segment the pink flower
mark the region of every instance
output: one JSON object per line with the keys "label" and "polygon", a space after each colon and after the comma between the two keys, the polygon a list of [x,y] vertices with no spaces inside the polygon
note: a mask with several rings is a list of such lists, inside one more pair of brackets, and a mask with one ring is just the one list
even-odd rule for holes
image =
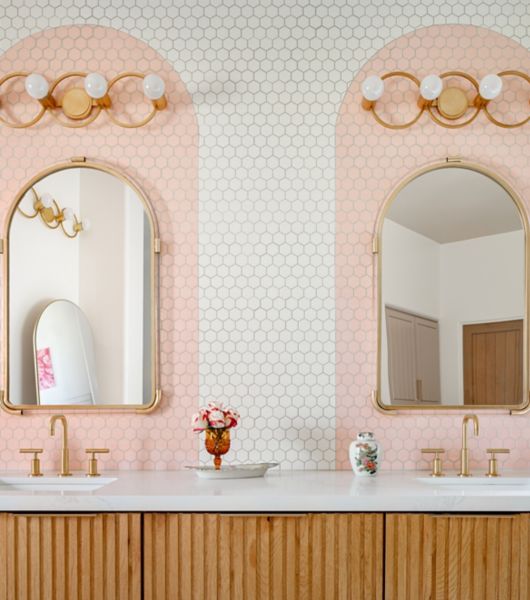
{"label": "pink flower", "polygon": [[240,416],[238,412],[232,409],[228,409],[224,411],[224,419],[225,425],[228,429],[229,428],[237,427]]}
{"label": "pink flower", "polygon": [[207,411],[202,409],[192,417],[192,426],[194,432],[202,432],[209,427]]}
{"label": "pink flower", "polygon": [[209,410],[208,419],[210,427],[215,428],[221,428],[225,427],[225,416],[222,410],[214,408]]}

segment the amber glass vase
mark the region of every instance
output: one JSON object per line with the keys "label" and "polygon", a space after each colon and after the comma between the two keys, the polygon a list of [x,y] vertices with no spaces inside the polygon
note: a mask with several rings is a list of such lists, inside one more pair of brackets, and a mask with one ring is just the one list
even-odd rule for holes
{"label": "amber glass vase", "polygon": [[214,465],[216,470],[220,470],[222,461],[221,456],[227,453],[230,448],[230,432],[228,428],[210,428],[205,430],[205,445],[207,452],[214,456]]}

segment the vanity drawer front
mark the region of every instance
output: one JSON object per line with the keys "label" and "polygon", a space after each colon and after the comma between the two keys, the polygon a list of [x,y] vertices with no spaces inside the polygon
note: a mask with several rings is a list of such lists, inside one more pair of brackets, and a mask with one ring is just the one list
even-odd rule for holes
{"label": "vanity drawer front", "polygon": [[66,514],[26,515],[1,513],[0,518],[0,600],[141,600],[141,514],[92,514],[76,515]]}
{"label": "vanity drawer front", "polygon": [[530,596],[530,516],[526,514],[508,515],[475,515],[387,514],[386,523],[385,600],[528,600]]}
{"label": "vanity drawer front", "polygon": [[383,566],[383,515],[346,514],[231,515],[212,514],[144,514],[144,597],[149,600],[382,600]]}

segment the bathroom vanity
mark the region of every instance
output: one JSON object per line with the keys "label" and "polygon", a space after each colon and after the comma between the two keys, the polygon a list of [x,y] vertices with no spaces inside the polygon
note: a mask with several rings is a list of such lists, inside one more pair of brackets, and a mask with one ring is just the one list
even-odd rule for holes
{"label": "bathroom vanity", "polygon": [[190,600],[276,599],[446,599],[527,598],[529,593],[530,529],[530,473],[505,473],[506,483],[485,484],[425,482],[426,472],[383,473],[372,479],[355,478],[350,472],[278,472],[256,480],[202,481],[190,472],[107,472],[100,488],[89,491],[55,490],[37,491],[38,483],[19,474],[21,483],[8,483],[0,477],[0,552],[5,553],[0,564],[0,598],[8,598],[15,588],[18,598],[52,597],[61,598],[106,598]]}

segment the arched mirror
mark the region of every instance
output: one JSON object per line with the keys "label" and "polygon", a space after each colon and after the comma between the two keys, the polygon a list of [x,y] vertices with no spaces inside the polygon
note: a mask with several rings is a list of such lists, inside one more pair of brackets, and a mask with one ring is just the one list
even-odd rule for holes
{"label": "arched mirror", "polygon": [[495,175],[475,166],[449,163],[425,171],[406,181],[386,204],[378,229],[379,317],[378,403],[385,409],[422,408],[494,408],[521,409],[528,404],[527,345],[528,341],[527,288],[528,232],[527,220],[521,204],[511,189]]}
{"label": "arched mirror", "polygon": [[28,183],[16,199],[8,216],[4,247],[4,270],[6,277],[4,293],[4,404],[11,409],[48,409],[52,407],[86,409],[114,408],[144,410],[153,408],[159,400],[158,365],[158,259],[159,243],[156,221],[148,200],[136,185],[121,173],[95,163],[71,162],[48,170]]}

